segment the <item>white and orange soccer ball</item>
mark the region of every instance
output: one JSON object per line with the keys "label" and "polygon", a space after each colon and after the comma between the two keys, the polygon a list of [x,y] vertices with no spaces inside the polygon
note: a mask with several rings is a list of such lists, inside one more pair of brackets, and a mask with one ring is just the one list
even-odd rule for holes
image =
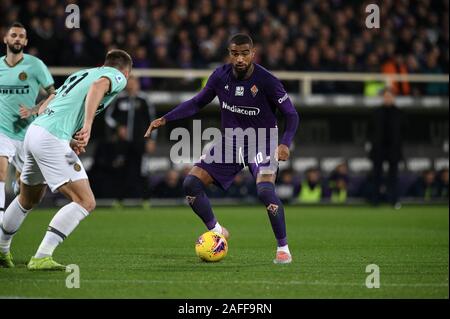
{"label": "white and orange soccer ball", "polygon": [[224,236],[216,232],[208,231],[200,236],[197,241],[195,246],[195,250],[198,257],[204,261],[211,262],[216,262],[221,260],[227,255],[228,249],[228,245],[227,241]]}

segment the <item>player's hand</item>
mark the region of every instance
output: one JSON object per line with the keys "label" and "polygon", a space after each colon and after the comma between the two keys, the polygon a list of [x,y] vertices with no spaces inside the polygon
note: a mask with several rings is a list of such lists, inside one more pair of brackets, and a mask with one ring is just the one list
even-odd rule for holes
{"label": "player's hand", "polygon": [[281,144],[277,147],[276,152],[276,158],[280,161],[284,161],[288,160],[290,155],[290,151],[288,146],[283,144]]}
{"label": "player's hand", "polygon": [[152,131],[156,129],[165,125],[166,123],[166,119],[163,117],[161,117],[151,122],[151,123],[144,136],[144,137],[148,137],[151,135]]}
{"label": "player's hand", "polygon": [[76,140],[79,147],[81,147],[85,148],[87,145],[89,141],[91,132],[91,128],[89,127],[84,127],[78,131],[75,135],[75,140]]}
{"label": "player's hand", "polygon": [[86,151],[84,147],[80,147],[76,146],[72,148],[74,152],[75,152],[77,156],[81,154],[81,153],[85,153]]}
{"label": "player's hand", "polygon": [[20,104],[19,112],[21,120],[22,119],[26,119],[33,115],[32,109],[27,108],[27,107],[22,104]]}
{"label": "player's hand", "polygon": [[79,155],[86,152],[85,148],[83,147],[78,144],[77,140],[73,139],[70,142],[70,146],[74,152],[78,155]]}

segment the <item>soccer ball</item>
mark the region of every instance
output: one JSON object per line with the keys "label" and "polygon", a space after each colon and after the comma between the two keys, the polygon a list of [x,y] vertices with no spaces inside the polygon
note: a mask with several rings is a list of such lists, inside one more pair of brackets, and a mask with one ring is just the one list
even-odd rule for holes
{"label": "soccer ball", "polygon": [[224,236],[216,232],[208,231],[200,236],[197,241],[195,246],[195,250],[198,257],[204,261],[211,262],[215,262],[219,261],[224,258],[227,254],[228,248],[228,244]]}

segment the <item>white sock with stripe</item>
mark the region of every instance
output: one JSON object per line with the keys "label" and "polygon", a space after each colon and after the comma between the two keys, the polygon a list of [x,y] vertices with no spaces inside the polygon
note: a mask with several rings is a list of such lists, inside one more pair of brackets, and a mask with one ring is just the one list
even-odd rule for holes
{"label": "white sock with stripe", "polygon": [[0,181],[0,225],[2,224],[3,214],[4,214],[5,202],[5,182]]}
{"label": "white sock with stripe", "polygon": [[56,248],[74,230],[83,219],[89,215],[88,211],[80,205],[74,202],[71,202],[60,209],[50,222],[48,230],[35,255],[36,258],[41,258],[51,256]]}
{"label": "white sock with stripe", "polygon": [[3,215],[3,221],[0,228],[0,251],[4,253],[9,252],[12,239],[13,235],[17,232],[26,217],[29,210],[25,210],[20,204],[17,196],[11,203],[5,211]]}

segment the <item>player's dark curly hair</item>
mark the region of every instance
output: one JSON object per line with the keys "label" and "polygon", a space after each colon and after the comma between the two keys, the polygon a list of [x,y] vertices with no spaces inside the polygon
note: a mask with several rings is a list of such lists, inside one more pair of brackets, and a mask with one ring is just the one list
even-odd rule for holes
{"label": "player's dark curly hair", "polygon": [[249,44],[251,48],[252,46],[253,48],[253,41],[249,35],[243,33],[239,33],[232,36],[229,41],[229,45],[234,44],[238,45]]}
{"label": "player's dark curly hair", "polygon": [[17,21],[15,22],[14,22],[8,26],[7,31],[8,31],[12,28],[16,27],[19,28],[26,29],[24,25],[21,23]]}

